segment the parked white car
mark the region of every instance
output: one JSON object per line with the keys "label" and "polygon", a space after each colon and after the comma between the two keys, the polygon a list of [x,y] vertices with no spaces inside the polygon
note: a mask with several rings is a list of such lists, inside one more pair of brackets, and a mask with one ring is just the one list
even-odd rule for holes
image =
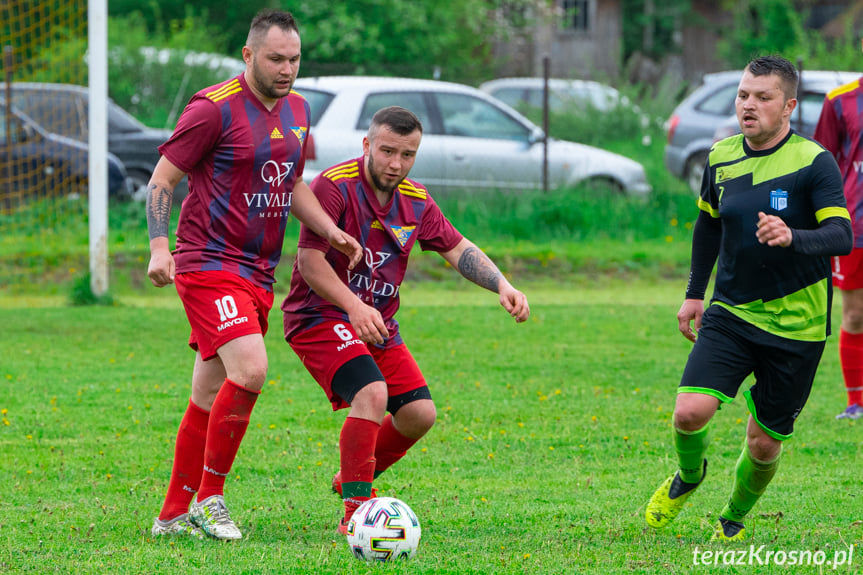
{"label": "parked white car", "polygon": [[[313,176],[332,165],[361,155],[363,137],[375,112],[386,106],[399,105],[414,112],[423,124],[423,138],[411,176],[432,191],[507,190],[542,189],[544,132],[513,109],[475,88],[454,83],[402,78],[352,76],[334,77],[299,78],[293,87],[308,100],[311,106],[314,153],[307,159],[304,179],[310,182]],[[571,186],[583,182],[595,183],[634,195],[648,194],[650,189],[642,164],[620,155],[578,143],[548,139],[548,180],[550,189]]]}

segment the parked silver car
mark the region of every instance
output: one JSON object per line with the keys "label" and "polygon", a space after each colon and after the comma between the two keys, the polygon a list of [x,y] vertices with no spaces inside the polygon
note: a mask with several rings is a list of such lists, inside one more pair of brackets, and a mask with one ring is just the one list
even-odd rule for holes
{"label": "parked silver car", "polygon": [[[569,106],[575,106],[583,108],[590,107],[599,111],[608,111],[620,105],[631,106],[629,100],[612,87],[595,81],[549,78],[549,107],[553,110],[562,110]],[[481,84],[478,88],[510,106],[517,109],[522,105],[541,108],[543,104],[543,78],[535,77],[514,77],[491,80]]]}
{"label": "parked silver car", "polygon": [[[307,159],[305,179],[310,181],[314,175],[332,165],[360,155],[362,139],[375,112],[388,105],[398,105],[413,111],[423,123],[424,133],[419,154],[410,175],[434,191],[465,190],[512,190],[541,189],[544,132],[518,112],[475,88],[453,83],[417,79],[350,76],[334,77],[298,78],[294,88],[309,101],[312,111],[312,135],[315,153]],[[635,161],[607,151],[576,143],[551,139],[548,143],[548,181],[551,188],[575,185],[586,181],[595,182],[635,195],[647,194],[650,190],[643,167]]]}
{"label": "parked silver car", "polygon": [[[665,149],[665,165],[672,174],[686,181],[694,193],[699,191],[707,155],[717,136],[717,130],[722,128],[722,134],[731,135],[736,124],[735,113],[735,101],[742,70],[705,74],[702,84],[678,105],[667,122],[667,143]],[[799,104],[791,119],[792,126],[804,135],[809,136],[814,132],[824,95],[833,88],[858,78],[860,74],[854,72],[814,71],[803,70],[798,93]]]}
{"label": "parked silver car", "polygon": [[[863,74],[852,72],[804,72],[807,81],[799,87],[798,94],[798,103],[791,119],[791,126],[796,132],[809,138],[813,136],[819,119],[826,94],[837,87],[858,80]],[[717,141],[740,132],[739,123],[735,114],[729,117],[718,126],[714,133],[713,140]]]}

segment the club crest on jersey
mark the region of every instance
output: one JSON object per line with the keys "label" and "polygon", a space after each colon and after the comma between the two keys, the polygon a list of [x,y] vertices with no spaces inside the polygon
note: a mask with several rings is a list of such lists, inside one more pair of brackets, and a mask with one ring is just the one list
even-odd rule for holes
{"label": "club crest on jersey", "polygon": [[377,257],[376,259],[370,248],[366,247],[365,250],[365,260],[366,264],[372,272],[373,272],[391,257],[392,254],[385,252],[376,251]]}
{"label": "club crest on jersey", "polygon": [[272,160],[269,160],[263,164],[261,171],[261,176],[263,181],[280,187],[285,179],[290,173],[293,167],[293,162],[283,162],[280,164]]}
{"label": "club crest on jersey", "polygon": [[305,139],[307,131],[307,127],[300,126],[298,127],[291,127],[291,131],[292,131],[299,141],[302,146]]}
{"label": "club crest on jersey", "polygon": [[784,190],[780,189],[770,191],[770,202],[771,208],[777,211],[784,210],[788,205],[788,192]]}
{"label": "club crest on jersey", "polygon": [[392,231],[403,248],[411,236],[416,226],[391,226]]}

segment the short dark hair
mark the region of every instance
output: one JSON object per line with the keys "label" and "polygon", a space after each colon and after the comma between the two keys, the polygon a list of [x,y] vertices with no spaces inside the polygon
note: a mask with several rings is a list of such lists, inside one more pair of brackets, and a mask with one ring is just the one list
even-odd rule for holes
{"label": "short dark hair", "polygon": [[368,132],[369,139],[373,139],[381,127],[385,126],[395,133],[403,136],[408,135],[419,129],[421,134],[423,130],[421,121],[410,111],[402,107],[396,106],[391,106],[380,109],[376,112],[371,120]]}
{"label": "short dark hair", "polygon": [[774,74],[778,76],[780,80],[786,101],[797,97],[797,93],[799,80],[799,75],[797,69],[789,60],[777,55],[771,55],[755,58],[749,63],[746,68],[753,76],[760,76]]}
{"label": "short dark hair", "polygon": [[286,32],[295,32],[299,35],[299,30],[296,21],[291,13],[273,9],[265,9],[258,12],[251,22],[249,33],[247,37],[246,43],[249,47],[255,44],[268,32],[271,27],[276,26]]}

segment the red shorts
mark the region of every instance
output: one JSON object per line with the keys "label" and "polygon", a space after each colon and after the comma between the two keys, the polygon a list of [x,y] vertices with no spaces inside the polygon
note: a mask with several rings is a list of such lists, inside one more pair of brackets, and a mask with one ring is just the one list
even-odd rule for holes
{"label": "red shorts", "polygon": [[831,261],[833,267],[832,276],[833,285],[838,289],[847,291],[859,289],[863,289],[863,248],[854,248],[850,254],[843,256],[834,256]]}
{"label": "red shorts", "polygon": [[347,362],[362,355],[370,355],[382,373],[388,389],[388,397],[394,397],[426,386],[426,381],[405,343],[385,349],[367,345],[358,338],[350,324],[342,321],[328,321],[295,335],[289,343],[309,372],[325,392],[331,403],[334,411],[350,406],[332,390],[332,380],[337,371]]}
{"label": "red shorts", "polygon": [[274,294],[232,273],[223,271],[203,271],[178,274],[175,279],[176,289],[185,309],[191,328],[189,346],[200,352],[204,361],[216,357],[218,348],[230,341],[239,337],[252,334],[266,335],[268,327],[267,316],[273,305]]}

